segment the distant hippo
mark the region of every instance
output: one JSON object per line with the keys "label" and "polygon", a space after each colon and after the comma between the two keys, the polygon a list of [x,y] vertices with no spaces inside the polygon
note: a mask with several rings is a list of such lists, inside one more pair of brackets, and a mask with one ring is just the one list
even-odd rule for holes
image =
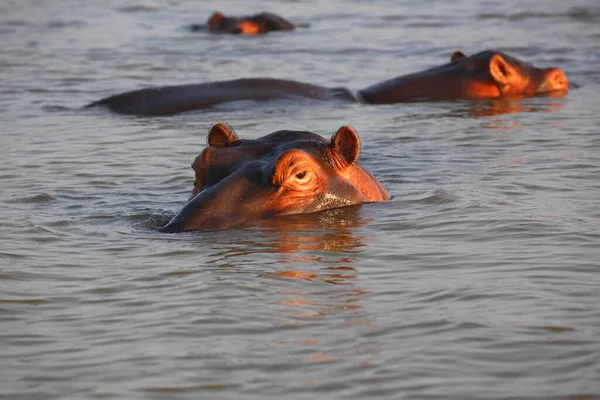
{"label": "distant hippo", "polygon": [[296,26],[278,15],[266,12],[250,16],[238,17],[228,17],[219,12],[214,12],[207,22],[206,27],[199,25],[191,25],[190,30],[201,30],[205,29],[210,32],[249,35],[263,34],[273,31],[293,30]]}
{"label": "distant hippo", "polygon": [[240,139],[227,124],[219,123],[212,127],[207,138],[208,147],[191,163],[196,175],[192,197],[178,214],[160,230],[171,233],[184,231],[222,229],[243,225],[254,220],[286,215],[308,213],[368,202],[377,202],[389,199],[389,194],[380,182],[356,162],[360,152],[360,142],[357,133],[349,126],[342,126],[329,141],[314,133],[303,131],[278,131],[254,140]]}
{"label": "distant hippo", "polygon": [[175,114],[181,112],[204,109],[226,102],[240,100],[252,100],[261,101],[282,98],[292,98],[296,97],[323,100],[338,100],[376,104],[392,104],[401,102],[470,99],[520,98],[538,95],[563,95],[568,92],[569,84],[565,73],[557,68],[539,68],[497,51],[487,50],[469,57],[460,52],[453,53],[449,63],[419,72],[398,77],[362,89],[355,93],[345,88],[332,88],[288,80],[265,78],[253,78],[141,89],[108,97],[87,105],[86,107],[103,105],[118,113],[155,116]]}

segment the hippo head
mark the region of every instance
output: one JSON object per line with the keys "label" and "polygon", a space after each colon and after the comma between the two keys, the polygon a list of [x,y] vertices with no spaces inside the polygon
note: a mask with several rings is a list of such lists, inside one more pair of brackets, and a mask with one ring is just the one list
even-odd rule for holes
{"label": "hippo head", "polygon": [[502,53],[489,50],[468,57],[458,50],[452,54],[450,66],[454,67],[459,75],[476,78],[473,82],[465,84],[464,91],[465,97],[472,98],[517,97],[531,97],[536,95],[557,94],[563,94],[567,92],[569,87],[568,80],[565,73],[557,68],[539,68]]}
{"label": "hippo head", "polygon": [[420,72],[395,78],[364,89],[360,93],[368,103],[393,103],[416,100],[490,99],[501,98],[519,98],[546,95],[566,94],[569,86],[566,74],[558,68],[539,68],[497,51],[487,50],[468,57],[459,51],[452,53],[450,63]]}
{"label": "hippo head", "polygon": [[271,31],[290,30],[294,29],[294,25],[278,15],[270,13],[262,13],[246,17],[228,17],[219,12],[215,12],[208,20],[207,25],[209,31],[214,32],[248,35],[252,35],[266,33]]}
{"label": "hippo head", "polygon": [[225,123],[217,123],[210,131],[207,139],[208,147],[191,163],[196,175],[191,198],[183,208],[162,230],[168,232],[213,229],[223,229],[244,224],[254,220],[282,215],[309,213],[345,206],[389,199],[389,195],[381,183],[356,163],[361,145],[357,133],[350,126],[342,126],[329,141],[314,133],[303,131],[278,131],[254,140],[239,139],[235,132]]}

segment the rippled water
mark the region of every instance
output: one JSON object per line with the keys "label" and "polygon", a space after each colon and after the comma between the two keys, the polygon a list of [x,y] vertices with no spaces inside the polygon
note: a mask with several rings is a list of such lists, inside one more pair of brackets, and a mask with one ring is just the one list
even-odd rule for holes
{"label": "rippled water", "polygon": [[[0,397],[13,399],[128,398],[217,398],[600,399],[600,21],[598,1],[371,1],[247,2],[151,1],[8,0],[0,3],[0,188]],[[344,124],[352,124],[362,137],[362,164],[383,181],[394,197],[389,202],[266,221],[246,229],[175,235],[161,234],[152,229],[173,215],[186,200],[194,181],[190,163],[202,149],[208,128],[217,120],[228,121],[243,137],[254,138],[279,129],[308,130],[329,136]],[[537,98],[516,102],[415,103],[386,106],[309,102],[234,103],[211,110],[164,118],[125,117],[79,107],[109,94],[141,87],[255,76],[291,78],[313,83],[359,89],[378,81],[445,62],[456,48],[471,53],[488,48],[497,48],[540,66],[560,66],[579,87],[564,98]],[[250,38],[187,33],[185,25],[203,21],[216,8],[236,15],[269,9],[310,27],[294,32]]]}

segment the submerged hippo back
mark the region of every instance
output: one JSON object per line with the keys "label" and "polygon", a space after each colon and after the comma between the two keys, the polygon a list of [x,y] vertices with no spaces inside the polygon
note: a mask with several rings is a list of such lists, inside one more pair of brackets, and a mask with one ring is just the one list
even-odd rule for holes
{"label": "submerged hippo back", "polygon": [[246,78],[242,79],[195,84],[157,87],[131,91],[108,97],[89,104],[84,107],[106,106],[113,111],[122,114],[145,115],[151,116],[170,115],[188,111],[207,109],[226,102],[245,100],[263,101],[295,97],[322,100],[337,99],[347,101],[356,101],[356,97],[346,88],[329,88],[295,81],[265,78]]}

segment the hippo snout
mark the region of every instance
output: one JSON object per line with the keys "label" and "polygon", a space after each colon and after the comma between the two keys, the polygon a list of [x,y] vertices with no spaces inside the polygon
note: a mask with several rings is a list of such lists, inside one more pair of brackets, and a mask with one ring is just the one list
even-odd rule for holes
{"label": "hippo snout", "polygon": [[538,92],[542,93],[557,92],[564,93],[569,90],[569,82],[567,77],[565,73],[561,70],[557,68],[550,68],[545,71],[544,75],[543,80],[539,88]]}

